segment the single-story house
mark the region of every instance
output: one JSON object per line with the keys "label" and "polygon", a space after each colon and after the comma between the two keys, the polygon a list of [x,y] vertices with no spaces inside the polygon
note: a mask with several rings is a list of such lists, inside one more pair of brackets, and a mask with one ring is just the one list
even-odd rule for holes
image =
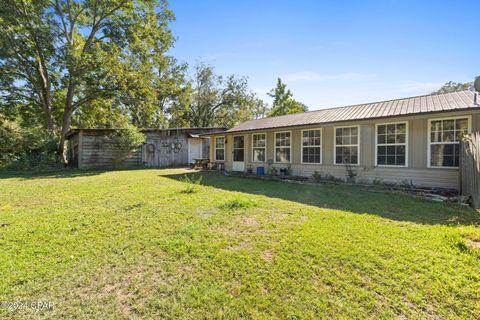
{"label": "single-story house", "polygon": [[257,168],[270,172],[288,168],[292,175],[311,177],[315,172],[322,175],[346,179],[349,170],[354,172],[357,179],[372,182],[405,183],[426,187],[459,189],[459,141],[463,135],[473,131],[480,131],[480,108],[475,93],[470,90],[452,93],[429,95],[340,107],[247,121],[225,131],[205,134],[211,138],[212,145],[210,159],[218,163],[223,163],[227,171],[245,171],[249,169],[255,173]]}
{"label": "single-story house", "polygon": [[[122,165],[129,167],[168,167],[185,166],[194,162],[195,159],[208,159],[210,152],[210,143],[209,139],[198,135],[206,133],[222,131],[226,128],[170,128],[168,129],[142,129],[141,131],[145,136],[145,141],[139,150],[131,154]],[[69,164],[73,167],[83,169],[106,168],[111,168],[115,166],[115,155],[108,137],[116,129],[72,129],[67,133],[68,146],[67,156]]]}

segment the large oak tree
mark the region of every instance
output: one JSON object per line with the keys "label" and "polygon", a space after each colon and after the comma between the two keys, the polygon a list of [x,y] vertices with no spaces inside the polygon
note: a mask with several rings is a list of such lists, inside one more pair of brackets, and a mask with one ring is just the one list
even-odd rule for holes
{"label": "large oak tree", "polygon": [[175,41],[167,25],[174,17],[163,0],[81,0],[0,0],[0,108],[23,115],[33,122],[41,122],[58,144],[57,153],[63,159],[65,136],[72,124],[72,117],[78,117],[77,121],[94,121],[93,117],[111,118],[112,114],[121,114],[141,126],[155,125],[160,127],[165,121],[164,110],[172,101],[173,97],[187,89],[179,84],[183,82],[183,67],[166,54]]}

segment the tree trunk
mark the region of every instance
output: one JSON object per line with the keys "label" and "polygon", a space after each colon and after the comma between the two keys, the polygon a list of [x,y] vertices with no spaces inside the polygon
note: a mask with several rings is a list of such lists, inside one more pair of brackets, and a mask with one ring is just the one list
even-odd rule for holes
{"label": "tree trunk", "polygon": [[43,64],[39,58],[38,61],[38,65],[37,69],[40,76],[41,82],[41,88],[39,94],[42,102],[45,120],[46,127],[50,134],[52,138],[55,138],[55,128],[53,116],[52,111],[51,83],[49,77],[48,72]]}
{"label": "tree trunk", "polygon": [[72,80],[70,77],[65,104],[65,109],[63,114],[62,121],[61,132],[59,142],[57,148],[57,157],[59,161],[65,165],[67,162],[65,155],[65,145],[66,135],[70,129],[71,122],[71,118],[73,113],[73,98],[75,89],[75,85]]}
{"label": "tree trunk", "polygon": [[50,134],[52,138],[55,138],[56,134],[55,133],[55,127],[53,117],[51,103],[52,105],[50,90],[49,88],[45,88],[43,94],[43,105],[45,121],[46,127]]}
{"label": "tree trunk", "polygon": [[67,160],[65,156],[65,147],[66,135],[69,130],[70,130],[70,126],[72,113],[70,110],[68,113],[66,109],[65,111],[62,120],[62,128],[57,149],[57,155],[58,161],[65,165],[67,164]]}

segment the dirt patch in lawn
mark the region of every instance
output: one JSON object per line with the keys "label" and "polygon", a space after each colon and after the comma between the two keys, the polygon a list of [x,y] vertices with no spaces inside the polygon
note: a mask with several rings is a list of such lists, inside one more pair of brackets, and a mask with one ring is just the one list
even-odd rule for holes
{"label": "dirt patch in lawn", "polygon": [[261,253],[261,258],[267,262],[272,262],[275,257],[275,253],[271,252],[273,251],[266,250]]}
{"label": "dirt patch in lawn", "polygon": [[480,250],[480,240],[467,240],[466,243],[467,247],[474,250]]}

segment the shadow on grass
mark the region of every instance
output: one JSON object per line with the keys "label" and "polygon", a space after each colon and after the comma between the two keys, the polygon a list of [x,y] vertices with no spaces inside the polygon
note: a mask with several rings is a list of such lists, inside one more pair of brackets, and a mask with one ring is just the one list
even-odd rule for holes
{"label": "shadow on grass", "polygon": [[[115,168],[95,169],[72,169],[74,168],[57,169],[36,171],[32,170],[19,171],[9,170],[4,170],[0,169],[0,179],[16,178],[22,180],[42,179],[49,178],[67,178],[84,177],[100,175],[106,173],[110,172],[123,171],[146,170],[154,170],[163,169],[165,168],[150,167],[152,168],[142,167],[126,167],[122,168],[113,169]],[[188,169],[185,167],[171,167],[177,169],[181,168],[184,169]]]}
{"label": "shadow on grass", "polygon": [[278,181],[271,181],[254,178],[249,178],[234,176],[224,176],[218,173],[203,172],[199,173],[176,174],[172,175],[167,174],[159,176],[177,180],[186,175],[203,175],[202,184],[225,190],[252,194],[287,200],[323,208],[344,210],[359,214],[373,214],[387,219],[433,225],[480,225],[480,213],[473,209],[456,204],[440,203],[414,197],[404,193],[395,192],[376,186],[366,187],[351,185],[341,185],[329,184],[309,185],[295,184]]}
{"label": "shadow on grass", "polygon": [[90,176],[99,175],[112,170],[89,170],[67,169],[62,170],[40,171],[0,171],[0,179],[15,178],[22,180],[42,179],[49,178],[66,178],[83,177]]}

